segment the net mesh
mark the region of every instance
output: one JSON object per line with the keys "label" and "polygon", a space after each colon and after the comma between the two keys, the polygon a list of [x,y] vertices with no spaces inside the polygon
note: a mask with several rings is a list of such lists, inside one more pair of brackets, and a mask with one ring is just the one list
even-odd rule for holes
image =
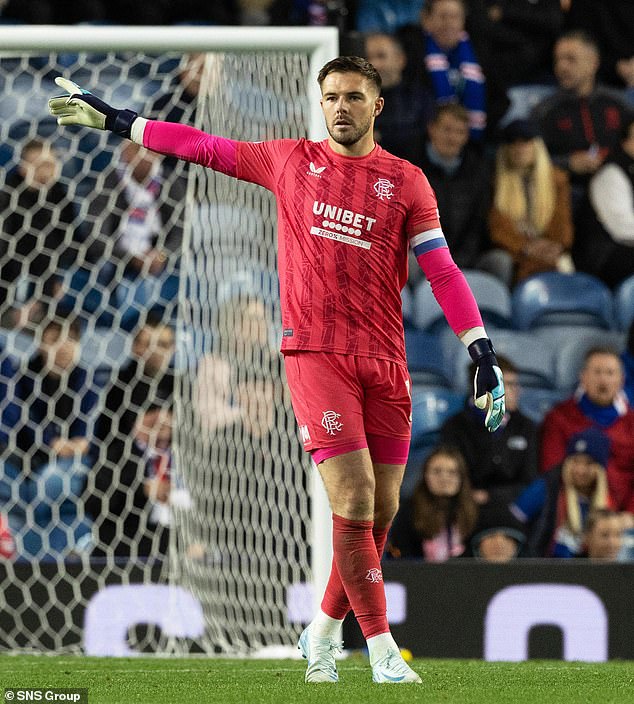
{"label": "net mesh", "polygon": [[[157,625],[134,626],[124,633],[126,648],[135,651],[247,652],[262,645],[290,644],[297,633],[286,614],[287,587],[310,576],[305,534],[308,526],[307,461],[300,450],[277,347],[280,337],[277,280],[274,200],[265,190],[192,165],[154,157],[106,133],[80,128],[60,128],[47,115],[46,100],[59,92],[53,77],[63,74],[116,106],[134,109],[144,116],[183,122],[239,140],[307,136],[308,53],[290,51],[185,53],[174,51],[155,56],[136,52],[23,54],[14,52],[0,56],[0,176],[5,183],[0,210],[2,402],[0,508],[5,530],[2,550],[11,558],[0,565],[0,588],[7,596],[0,647],[7,649],[82,650],[95,592],[111,585],[170,583],[188,592],[201,607],[199,632],[156,618]],[[177,620],[184,602],[165,605]]]}

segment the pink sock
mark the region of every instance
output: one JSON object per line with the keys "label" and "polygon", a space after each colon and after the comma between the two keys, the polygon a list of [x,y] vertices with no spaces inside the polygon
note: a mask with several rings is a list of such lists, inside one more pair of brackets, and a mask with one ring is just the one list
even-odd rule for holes
{"label": "pink sock", "polygon": [[[333,558],[330,575],[321,605],[321,610],[333,619],[343,620],[350,610],[350,603],[344,588],[333,555]],[[378,555],[380,560],[384,550],[391,523],[386,528],[380,528],[374,525],[372,529],[373,537]]]}
{"label": "pink sock", "polygon": [[[333,514],[333,541],[334,563],[340,583],[354,612],[363,634],[366,639],[389,631],[386,613],[386,604],[382,573],[371,521],[353,521]],[[336,576],[333,569],[322,607],[324,612],[334,618],[343,618],[348,609],[344,610],[344,604],[338,589]],[[332,581],[332,592],[328,591]]]}

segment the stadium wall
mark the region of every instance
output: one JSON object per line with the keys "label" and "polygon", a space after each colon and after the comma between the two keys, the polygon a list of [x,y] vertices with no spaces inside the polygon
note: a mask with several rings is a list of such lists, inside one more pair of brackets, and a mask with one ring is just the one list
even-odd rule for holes
{"label": "stadium wall", "polygon": [[[443,564],[426,564],[408,561],[385,563],[384,572],[388,596],[388,615],[396,641],[417,657],[501,660],[552,659],[591,661],[634,658],[634,564],[591,564],[581,561],[522,561],[503,565],[487,564],[466,559]],[[157,564],[154,584],[147,583],[147,565],[132,566],[125,577],[116,565],[93,565],[89,574],[78,565],[69,564],[62,578],[55,563],[39,565],[47,587],[35,579],[31,563],[0,565],[0,579],[11,583],[0,608],[0,649],[52,650],[59,649],[92,655],[128,656],[151,652],[151,644],[162,641],[160,637],[145,638],[147,629],[158,629],[166,639],[175,638],[189,644],[189,652],[201,652],[196,641],[205,629],[199,602],[186,590],[159,582],[160,570]],[[305,601],[310,585],[295,585],[288,593],[287,605],[289,620],[304,621],[310,618],[310,600]],[[364,643],[356,623],[351,618],[344,627],[345,649],[363,649]],[[16,633],[18,623],[22,624],[23,634]],[[53,601],[58,608],[45,607]]]}

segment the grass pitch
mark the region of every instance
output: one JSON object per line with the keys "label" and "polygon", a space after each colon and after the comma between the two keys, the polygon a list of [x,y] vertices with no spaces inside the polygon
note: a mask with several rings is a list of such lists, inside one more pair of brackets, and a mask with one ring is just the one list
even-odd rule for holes
{"label": "grass pitch", "polygon": [[0,659],[0,703],[3,699],[4,687],[24,687],[89,688],[89,704],[331,704],[388,704],[420,702],[433,704],[634,704],[634,662],[612,662],[597,664],[532,661],[521,663],[492,663],[458,660],[416,660],[411,664],[423,677],[423,685],[373,685],[367,658],[353,656],[338,663],[341,681],[337,684],[305,685],[303,681],[304,661],[277,660],[169,659],[147,658],[111,659],[106,658],[2,655]]}

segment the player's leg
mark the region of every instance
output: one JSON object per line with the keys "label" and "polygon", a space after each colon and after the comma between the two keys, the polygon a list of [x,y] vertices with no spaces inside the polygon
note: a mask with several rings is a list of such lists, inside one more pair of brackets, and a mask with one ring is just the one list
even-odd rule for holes
{"label": "player's leg", "polygon": [[[374,515],[374,531],[377,548],[381,557],[391,524],[398,510],[400,491],[408,455],[411,433],[411,403],[409,375],[405,366],[383,360],[368,360],[363,361],[363,375],[366,391],[364,419],[369,450],[372,460],[375,480]],[[373,681],[381,683],[421,683],[420,677],[405,663],[390,632],[386,631],[368,639],[368,650],[373,673]]]}
{"label": "player's leg", "polygon": [[[351,357],[310,352],[285,354],[286,375],[296,418],[305,450],[312,453],[314,462],[318,466],[336,456],[355,452],[367,448],[363,424],[362,400],[363,391],[356,379],[356,371]],[[338,678],[334,654],[341,646],[341,628],[344,617],[350,606],[333,561],[335,591],[332,599],[324,598],[322,609],[300,637],[299,647],[308,661],[306,682],[335,682]],[[363,466],[371,467],[369,461]]]}

